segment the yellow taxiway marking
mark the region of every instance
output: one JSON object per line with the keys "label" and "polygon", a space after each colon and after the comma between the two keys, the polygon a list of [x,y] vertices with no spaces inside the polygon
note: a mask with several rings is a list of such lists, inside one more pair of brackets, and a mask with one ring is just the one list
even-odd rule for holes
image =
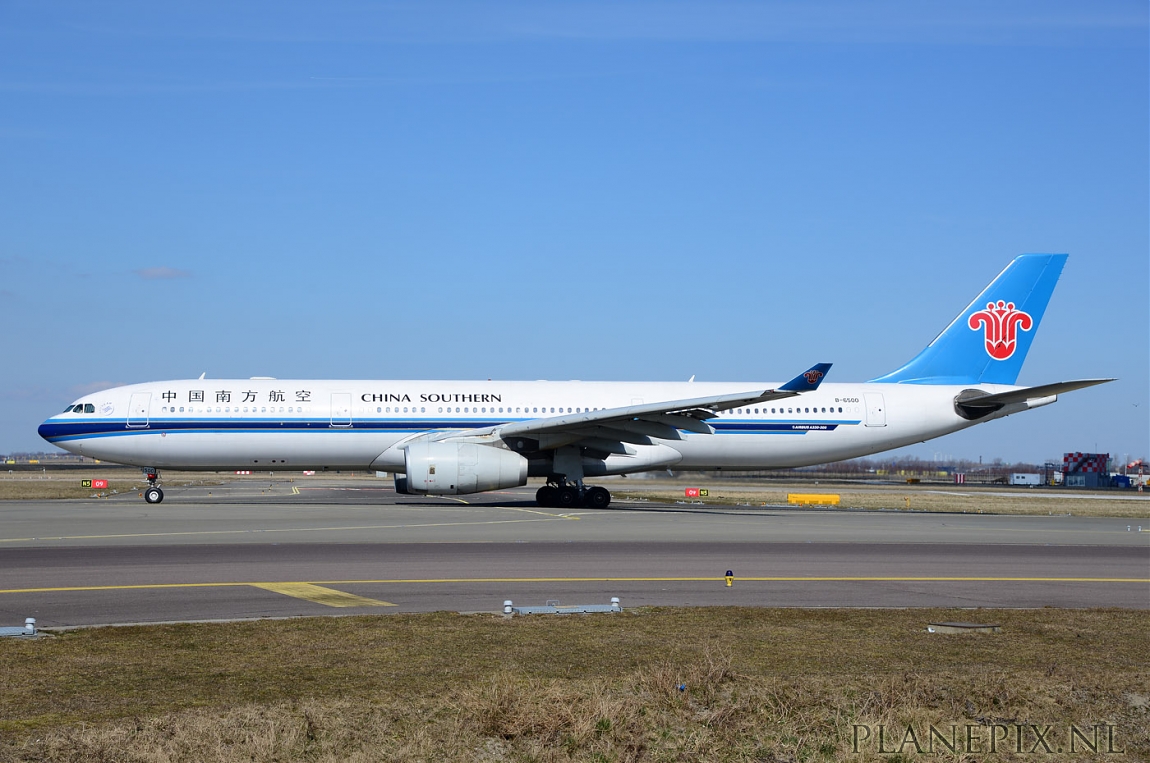
{"label": "yellow taxiway marking", "polygon": [[300,495],[301,493],[300,488],[296,486],[292,486],[292,494],[295,495]]}
{"label": "yellow taxiway marking", "polygon": [[[593,582],[725,582],[725,578],[720,576],[690,577],[530,577],[336,580],[300,582],[219,582],[50,587],[17,589],[0,589],[1,594],[197,588],[254,587],[288,594],[284,587],[307,587],[324,591],[320,586],[370,584],[374,585],[500,583],[570,583]],[[955,577],[933,576],[830,576],[808,577],[772,576],[743,577],[735,576],[735,582],[1000,582],[1005,583],[1028,582],[1053,583],[1121,583],[1150,584],[1150,578],[1056,577]],[[341,596],[353,596],[336,591],[329,592]],[[373,606],[388,606],[383,602],[375,602]]]}
{"label": "yellow taxiway marking", "polygon": [[252,584],[253,587],[333,607],[397,606],[390,603],[360,596],[304,582],[284,582],[282,583],[264,583]]}

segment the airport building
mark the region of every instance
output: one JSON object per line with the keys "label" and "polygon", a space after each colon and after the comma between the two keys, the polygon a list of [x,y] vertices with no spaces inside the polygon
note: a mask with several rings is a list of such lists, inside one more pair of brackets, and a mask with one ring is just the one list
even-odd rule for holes
{"label": "airport building", "polygon": [[1094,488],[1111,486],[1109,467],[1110,454],[1101,454],[1077,452],[1064,454],[1062,470],[1064,486]]}

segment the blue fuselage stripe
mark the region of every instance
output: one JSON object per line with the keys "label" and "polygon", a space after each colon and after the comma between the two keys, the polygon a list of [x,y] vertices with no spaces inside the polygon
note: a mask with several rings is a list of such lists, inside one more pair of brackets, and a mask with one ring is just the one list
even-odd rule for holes
{"label": "blue fuselage stripe", "polygon": [[[62,442],[82,439],[158,433],[175,434],[234,434],[326,432],[387,433],[409,434],[415,432],[438,430],[457,430],[490,427],[527,419],[473,420],[421,419],[356,419],[349,425],[334,424],[328,419],[153,419],[146,426],[128,425],[126,420],[49,420],[40,426],[39,435],[50,442]],[[791,420],[766,421],[750,420],[711,420],[710,424],[718,434],[803,434],[813,431],[834,431],[839,425],[858,425],[859,420],[831,420],[825,421]]]}

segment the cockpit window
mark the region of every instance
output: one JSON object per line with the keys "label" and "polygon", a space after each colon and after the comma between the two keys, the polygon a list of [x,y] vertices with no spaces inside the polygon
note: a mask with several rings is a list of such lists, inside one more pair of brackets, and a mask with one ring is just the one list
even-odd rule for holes
{"label": "cockpit window", "polygon": [[94,404],[84,404],[83,411],[85,413],[94,413],[95,409]]}
{"label": "cockpit window", "polygon": [[83,406],[82,404],[78,404],[73,407],[72,412],[77,413],[82,413],[83,411]]}
{"label": "cockpit window", "polygon": [[63,413],[69,413],[73,411],[73,406],[74,405],[70,404],[64,409]]}

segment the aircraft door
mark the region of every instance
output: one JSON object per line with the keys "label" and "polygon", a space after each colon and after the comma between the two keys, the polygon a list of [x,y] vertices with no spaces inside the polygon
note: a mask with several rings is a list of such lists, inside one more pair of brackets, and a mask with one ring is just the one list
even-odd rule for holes
{"label": "aircraft door", "polygon": [[864,394],[864,399],[866,407],[866,427],[884,427],[887,425],[885,404],[883,394]]}
{"label": "aircraft door", "polygon": [[333,393],[331,396],[331,427],[350,427],[352,424],[352,410],[351,393]]}
{"label": "aircraft door", "polygon": [[150,406],[151,392],[137,393],[132,394],[130,400],[126,425],[130,428],[145,428],[149,426]]}

